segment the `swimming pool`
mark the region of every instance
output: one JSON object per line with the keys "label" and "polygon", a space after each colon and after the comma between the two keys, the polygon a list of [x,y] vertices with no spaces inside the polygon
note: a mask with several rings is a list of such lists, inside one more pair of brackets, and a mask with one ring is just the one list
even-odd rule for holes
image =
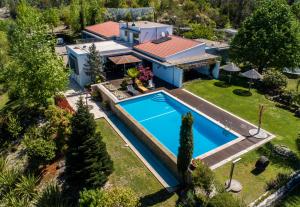
{"label": "swimming pool", "polygon": [[191,112],[194,118],[193,130],[194,138],[194,150],[193,157],[195,158],[206,154],[218,148],[235,140],[239,137],[239,134],[226,129],[220,124],[205,115],[200,113],[181,101],[164,91],[157,92],[119,102],[120,107],[124,110],[162,145],[177,158],[179,143],[179,135],[181,123],[181,117],[188,112]]}

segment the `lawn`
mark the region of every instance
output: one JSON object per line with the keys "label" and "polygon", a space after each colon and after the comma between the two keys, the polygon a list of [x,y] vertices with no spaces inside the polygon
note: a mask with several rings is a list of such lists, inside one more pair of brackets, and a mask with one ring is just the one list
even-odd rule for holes
{"label": "lawn", "polygon": [[132,189],[140,196],[143,206],[175,206],[175,203],[178,198],[176,194],[170,194],[166,192],[164,188],[153,175],[133,152],[130,148],[126,147],[124,142],[120,136],[115,132],[105,119],[97,120],[97,128],[102,134],[104,140],[107,145],[108,151],[111,156],[114,163],[114,171],[109,180],[110,183],[115,186],[126,186]]}
{"label": "lawn", "polygon": [[296,79],[289,79],[288,86],[287,84],[287,89],[292,90],[296,90],[298,81],[300,80],[300,78]]}
{"label": "lawn", "polygon": [[[246,90],[248,89],[241,86],[235,86],[221,87],[218,80],[198,80],[186,84],[185,88],[197,95],[257,125],[258,115],[258,110],[259,104],[263,104],[266,109],[263,116],[263,127],[277,136],[271,143],[274,144],[283,144],[289,147],[293,150],[297,150],[295,140],[299,131],[300,119],[295,117],[293,113],[277,107],[275,103],[266,99],[264,95],[253,89],[251,96],[245,96],[237,95],[237,91]],[[247,155],[242,156],[242,160],[238,163],[235,170],[234,177],[241,181],[244,190],[238,195],[244,198],[247,203],[251,202],[265,192],[265,188],[266,182],[275,177],[280,172],[290,172],[298,166],[290,166],[290,164],[283,159],[278,159],[270,158],[271,163],[267,169],[262,173],[258,175],[251,173],[257,160],[261,154],[268,154],[268,147],[264,147],[245,154]],[[230,164],[227,164],[215,170],[215,172],[218,180],[223,183],[228,177],[230,169]]]}

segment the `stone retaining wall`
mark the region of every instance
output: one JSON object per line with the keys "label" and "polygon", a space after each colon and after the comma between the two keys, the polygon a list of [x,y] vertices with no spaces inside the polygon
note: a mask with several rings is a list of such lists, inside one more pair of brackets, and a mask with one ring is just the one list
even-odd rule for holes
{"label": "stone retaining wall", "polygon": [[[274,193],[270,195],[261,202],[257,204],[256,205],[257,201],[255,201],[248,206],[251,207],[270,207],[277,203],[282,199],[291,191],[300,184],[300,171],[297,171],[291,175],[291,179],[287,182],[287,184],[283,186],[275,192]],[[259,197],[258,201],[260,199]]]}

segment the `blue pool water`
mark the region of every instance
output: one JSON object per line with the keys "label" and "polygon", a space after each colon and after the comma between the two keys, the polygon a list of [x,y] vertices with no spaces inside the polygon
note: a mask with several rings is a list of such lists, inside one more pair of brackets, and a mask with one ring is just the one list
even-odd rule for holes
{"label": "blue pool water", "polygon": [[212,150],[237,138],[237,136],[196,112],[165,93],[159,92],[121,102],[118,104],[150,133],[164,146],[172,153],[177,156],[179,144],[179,135],[181,123],[181,117],[188,112],[191,112],[194,118],[193,130],[194,138],[194,151],[193,156],[194,158]]}

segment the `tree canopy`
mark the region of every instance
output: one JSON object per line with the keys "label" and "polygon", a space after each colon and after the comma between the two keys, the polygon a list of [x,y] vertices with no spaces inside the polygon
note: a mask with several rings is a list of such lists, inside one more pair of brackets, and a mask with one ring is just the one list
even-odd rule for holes
{"label": "tree canopy", "polygon": [[289,67],[293,68],[299,65],[300,61],[300,30],[299,21],[297,21],[291,10],[290,6],[284,0],[275,0],[273,1],[264,1],[261,5],[250,17],[246,19],[239,30],[238,34],[236,35],[231,43],[231,48],[230,53],[233,60],[240,63],[249,63],[258,68],[261,73],[263,69],[272,67],[277,68]]}
{"label": "tree canopy", "polygon": [[61,58],[55,54],[54,49],[55,39],[48,33],[49,29],[48,26],[44,22],[43,18],[40,12],[34,8],[22,2],[18,7],[18,13],[15,26],[11,30],[8,36],[11,44],[11,53],[13,58],[13,62],[7,70],[5,74],[5,78],[9,83],[10,88],[18,92],[19,97],[27,103],[33,103],[39,105],[45,105],[48,98],[63,90],[66,87],[68,79],[68,74]]}

